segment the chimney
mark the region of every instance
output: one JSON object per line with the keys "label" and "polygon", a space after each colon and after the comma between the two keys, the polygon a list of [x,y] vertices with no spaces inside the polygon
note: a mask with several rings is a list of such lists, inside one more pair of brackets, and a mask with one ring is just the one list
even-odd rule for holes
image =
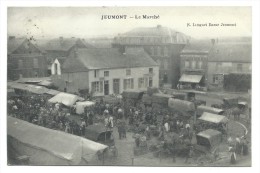
{"label": "chimney", "polygon": [[211,39],[212,46],[216,45],[215,44],[215,39]]}

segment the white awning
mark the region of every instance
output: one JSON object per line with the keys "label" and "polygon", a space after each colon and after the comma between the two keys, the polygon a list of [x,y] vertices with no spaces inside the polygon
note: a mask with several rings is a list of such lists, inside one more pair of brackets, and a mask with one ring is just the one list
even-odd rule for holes
{"label": "white awning", "polygon": [[180,79],[179,82],[183,82],[194,83],[199,83],[201,81],[202,77],[202,75],[191,75],[183,74]]}

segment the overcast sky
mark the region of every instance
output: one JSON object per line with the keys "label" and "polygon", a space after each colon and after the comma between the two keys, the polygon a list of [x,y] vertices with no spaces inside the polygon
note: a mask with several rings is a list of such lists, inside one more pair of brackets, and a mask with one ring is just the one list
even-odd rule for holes
{"label": "overcast sky", "polygon": [[[153,27],[157,25],[167,26],[178,31],[195,38],[211,37],[222,37],[251,36],[252,23],[250,7],[119,7],[101,7],[103,8],[91,7],[87,8],[81,7],[54,7],[50,8],[44,7],[16,8],[12,7],[8,9],[8,35],[23,36],[41,38],[57,37],[61,36],[66,37],[73,37],[71,36],[86,38],[100,36],[112,36],[126,32],[136,27]],[[200,24],[209,23],[225,23],[236,24],[236,26],[214,27],[187,27],[187,23],[196,23]],[[100,20],[102,15],[127,15],[127,19]],[[160,15],[159,19],[138,19],[130,18],[136,15]]]}

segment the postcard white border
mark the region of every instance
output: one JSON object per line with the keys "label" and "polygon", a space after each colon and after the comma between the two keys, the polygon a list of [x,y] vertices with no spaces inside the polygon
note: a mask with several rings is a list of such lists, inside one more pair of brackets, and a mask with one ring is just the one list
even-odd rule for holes
{"label": "postcard white border", "polygon": [[[260,131],[260,123],[259,119],[260,115],[259,106],[260,89],[259,80],[260,82],[259,73],[260,75],[259,68],[260,63],[259,60],[259,30],[260,32],[259,23],[259,1],[255,0],[255,1],[201,1],[161,1],[157,0],[147,1],[107,1],[89,1],[88,2],[82,1],[1,1],[1,52],[0,64],[1,86],[0,94],[1,98],[1,110],[3,110],[0,117],[0,137],[1,146],[0,155],[1,159],[0,166],[0,172],[6,173],[13,172],[23,172],[27,173],[34,172],[76,172],[95,172],[99,171],[110,172],[118,172],[127,171],[131,172],[136,171],[145,172],[149,171],[154,172],[169,172],[167,171],[176,172],[208,172],[214,173],[221,172],[231,172],[236,171],[236,173],[255,172],[260,172],[260,162],[259,157],[260,153],[259,149],[260,145],[259,141],[260,137],[259,133]],[[12,6],[21,6],[25,7],[48,6],[62,7],[73,6],[112,6],[251,6],[253,11],[252,16],[253,21],[252,38],[253,49],[252,58],[253,58],[252,67],[253,72],[252,78],[253,82],[252,91],[252,108],[253,106],[252,115],[253,120],[252,123],[252,148],[253,152],[252,157],[252,167],[216,167],[199,168],[195,167],[146,167],[70,167],[62,167],[58,166],[52,167],[44,167],[12,166],[13,167],[7,166],[6,127],[6,97],[7,65],[6,60],[7,50],[7,46],[6,42],[7,38],[7,8]]]}

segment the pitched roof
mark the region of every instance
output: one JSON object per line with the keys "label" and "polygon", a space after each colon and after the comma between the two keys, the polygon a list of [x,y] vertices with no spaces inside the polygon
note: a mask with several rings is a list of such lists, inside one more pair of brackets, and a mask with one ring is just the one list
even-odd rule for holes
{"label": "pitched roof", "polygon": [[11,54],[16,50],[23,44],[27,42],[29,44],[27,45],[32,45],[41,52],[44,53],[45,51],[43,50],[31,41],[29,39],[25,38],[11,38],[10,40],[9,38],[7,44],[8,54]]}
{"label": "pitched roof", "polygon": [[62,66],[63,62],[64,63],[67,58],[68,57],[58,57],[56,58]]}
{"label": "pitched roof", "polygon": [[212,47],[212,43],[211,43],[210,39],[204,40],[200,40],[192,39],[194,40],[190,40],[188,44],[187,43],[181,53],[183,54],[196,53],[208,53],[208,52],[211,48]]}
{"label": "pitched roof", "polygon": [[236,62],[251,63],[252,61],[252,44],[247,42],[239,42],[235,43],[222,43],[216,44],[213,48],[209,53],[209,61],[212,62]]}
{"label": "pitched roof", "polygon": [[189,37],[184,34],[167,27],[163,27],[160,25],[159,25],[155,27],[139,27],[132,30],[123,34],[120,34],[119,37],[156,37],[165,37],[170,38],[169,41],[169,43],[186,43]]}
{"label": "pitched roof", "polygon": [[53,39],[47,42],[46,43],[41,45],[43,49],[47,50],[48,51],[52,50],[67,51],[75,45],[77,44],[80,46],[78,47],[87,48],[93,48],[93,46],[87,43],[83,40],[78,38],[60,38],[56,39]]}
{"label": "pitched roof", "polygon": [[65,62],[63,66],[64,72],[73,72],[86,71],[89,69],[101,69],[122,68],[141,67],[158,66],[158,64],[141,48],[128,48],[124,54],[120,53],[118,49],[114,48],[102,49],[93,48],[95,49],[77,49],[71,56],[73,57],[69,57]]}
{"label": "pitched roof", "polygon": [[8,54],[9,54],[16,50],[22,43],[26,41],[25,38],[21,38],[17,39],[18,38],[14,38],[12,39],[8,39]]}

